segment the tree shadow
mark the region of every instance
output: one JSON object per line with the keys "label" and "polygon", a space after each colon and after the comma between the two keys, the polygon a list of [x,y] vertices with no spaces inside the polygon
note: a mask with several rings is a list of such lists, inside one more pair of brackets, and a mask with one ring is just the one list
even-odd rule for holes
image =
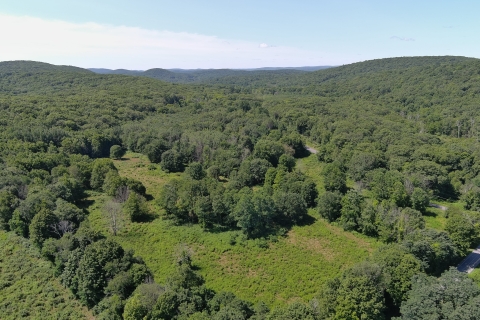
{"label": "tree shadow", "polygon": [[158,218],[159,218],[159,216],[158,214],[154,214],[150,213],[150,214],[142,216],[143,217],[138,218],[135,222],[142,223],[148,223],[153,221]]}
{"label": "tree shadow", "polygon": [[431,210],[428,209],[423,212],[422,213],[423,216],[437,218],[439,214],[436,212],[435,212],[432,210]]}
{"label": "tree shadow", "polygon": [[296,152],[295,154],[295,158],[300,159],[308,157],[312,154],[315,154],[306,149],[304,149],[304,150],[300,152]]}
{"label": "tree shadow", "polygon": [[223,233],[227,231],[238,230],[236,229],[231,227],[219,225],[215,225],[210,227],[204,228],[204,231],[215,234],[218,234]]}
{"label": "tree shadow", "polygon": [[85,210],[92,206],[95,202],[95,200],[89,199],[83,199],[77,203],[76,204],[79,209],[83,209]]}
{"label": "tree shadow", "polygon": [[302,227],[311,225],[315,223],[316,219],[316,218],[310,215],[305,215],[302,220],[299,221],[295,224],[298,226],[302,226]]}

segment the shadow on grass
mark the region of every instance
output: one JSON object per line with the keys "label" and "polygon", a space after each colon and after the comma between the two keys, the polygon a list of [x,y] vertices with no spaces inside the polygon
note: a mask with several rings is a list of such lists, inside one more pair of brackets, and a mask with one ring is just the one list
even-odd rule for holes
{"label": "shadow on grass", "polygon": [[436,218],[437,216],[438,218],[438,213],[433,211],[434,210],[427,210],[421,214],[423,215],[423,216]]}
{"label": "shadow on grass", "polygon": [[312,154],[313,154],[313,153],[306,149],[300,152],[296,152],[294,156],[295,158],[300,159],[308,157]]}
{"label": "shadow on grass", "polygon": [[160,217],[160,215],[155,213],[149,213],[151,214],[144,215],[135,220],[135,222],[140,223],[147,223],[151,222]]}
{"label": "shadow on grass", "polygon": [[225,226],[217,225],[219,226],[214,226],[206,228],[204,230],[210,233],[217,234],[222,233],[228,231],[235,230],[237,229]]}
{"label": "shadow on grass", "polygon": [[[304,216],[302,220],[299,221],[295,224],[298,226],[308,226],[314,224],[316,220],[313,216],[307,215],[305,216]],[[293,227],[293,226],[294,225],[290,226]]]}

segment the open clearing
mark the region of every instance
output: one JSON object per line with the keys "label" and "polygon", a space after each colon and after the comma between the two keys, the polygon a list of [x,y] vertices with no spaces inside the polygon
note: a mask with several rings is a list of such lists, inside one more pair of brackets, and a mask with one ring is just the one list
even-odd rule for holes
{"label": "open clearing", "polygon": [[[295,300],[309,301],[325,281],[337,275],[350,266],[365,259],[373,249],[379,245],[377,241],[359,234],[344,231],[340,228],[329,224],[322,219],[318,219],[317,213],[312,209],[309,214],[316,219],[310,225],[293,227],[284,238],[280,238],[275,242],[267,242],[256,240],[246,240],[239,231],[229,231],[217,233],[206,232],[198,225],[175,226],[170,221],[159,218],[147,223],[127,223],[116,239],[120,243],[126,248],[134,249],[136,254],[143,257],[149,267],[154,273],[156,282],[162,283],[175,269],[174,261],[175,253],[182,244],[192,249],[194,263],[205,278],[207,286],[217,291],[232,291],[241,298],[254,302],[262,300],[270,305],[279,305]],[[156,198],[161,188],[168,180],[181,175],[163,173],[156,164],[152,166],[144,156],[127,153],[126,160],[114,161],[121,175],[141,180],[147,188],[147,193]],[[108,234],[108,226],[101,213],[106,197],[92,193],[90,200],[94,201],[90,208],[90,220],[95,227]],[[313,178],[317,184],[321,183],[320,173],[321,168],[314,155],[299,161],[300,170],[306,168],[307,174]],[[163,214],[151,200],[151,208],[158,214]]]}

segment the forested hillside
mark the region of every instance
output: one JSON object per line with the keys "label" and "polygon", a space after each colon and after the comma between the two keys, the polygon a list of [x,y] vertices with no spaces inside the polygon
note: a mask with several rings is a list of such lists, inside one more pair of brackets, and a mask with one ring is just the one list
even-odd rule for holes
{"label": "forested hillside", "polygon": [[[12,247],[12,252],[2,251],[1,262],[32,244],[64,287],[98,319],[345,319],[423,319],[427,318],[478,319],[479,285],[453,267],[480,242],[480,109],[480,60],[460,57],[414,57],[376,60],[312,72],[288,71],[225,71],[192,84],[170,83],[142,76],[102,75],[78,68],[19,61],[0,63],[0,227],[13,239],[13,233],[28,239]],[[16,314],[19,307],[13,300],[1,306],[9,314]],[[16,280],[3,265],[0,273],[14,287]],[[73,303],[72,314],[88,314]],[[448,207],[446,211],[430,207],[431,202]],[[163,79],[167,70],[150,70]]]}

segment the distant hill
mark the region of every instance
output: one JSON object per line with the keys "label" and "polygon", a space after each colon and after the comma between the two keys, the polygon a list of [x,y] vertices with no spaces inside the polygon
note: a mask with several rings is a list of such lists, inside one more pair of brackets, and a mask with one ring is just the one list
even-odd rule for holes
{"label": "distant hill", "polygon": [[321,84],[326,83],[335,83],[338,81],[346,81],[364,77],[382,74],[388,72],[396,72],[394,79],[402,78],[402,72],[406,72],[415,74],[423,74],[426,68],[436,68],[440,66],[444,66],[450,68],[454,65],[478,61],[479,59],[456,56],[428,56],[426,57],[403,57],[379,59],[361,62],[309,72],[295,71],[298,73],[283,73],[291,70],[277,70],[270,73],[266,71],[251,72],[240,75],[224,77],[205,81],[207,83],[223,86],[227,85],[239,87],[261,88],[262,87],[277,91],[279,89],[290,92],[297,92],[305,90],[306,87],[317,87]]}
{"label": "distant hill", "polygon": [[479,59],[457,56],[426,56],[422,57],[405,57],[389,58],[370,60],[318,71],[306,74],[301,78],[305,80],[305,83],[318,83],[333,79],[345,79],[377,72],[382,72],[392,70],[397,70],[408,69],[414,67],[421,67],[445,65],[449,65],[477,60]]}
{"label": "distant hill", "polygon": [[145,71],[140,70],[136,70],[118,69],[114,70],[110,69],[98,68],[91,68],[87,70],[89,70],[95,73],[100,74],[112,74],[131,75],[140,75]]}
{"label": "distant hill", "polygon": [[251,69],[243,69],[241,70],[254,71],[260,71],[265,70],[269,71],[282,70],[293,70],[306,71],[310,72],[315,71],[332,68],[336,66],[304,66],[302,67],[270,67]]}
{"label": "distant hill", "polygon": [[0,73],[12,73],[27,72],[31,73],[46,72],[72,72],[88,74],[92,74],[92,71],[85,69],[77,67],[71,66],[59,66],[41,62],[29,61],[6,61],[4,62],[0,62]]}

